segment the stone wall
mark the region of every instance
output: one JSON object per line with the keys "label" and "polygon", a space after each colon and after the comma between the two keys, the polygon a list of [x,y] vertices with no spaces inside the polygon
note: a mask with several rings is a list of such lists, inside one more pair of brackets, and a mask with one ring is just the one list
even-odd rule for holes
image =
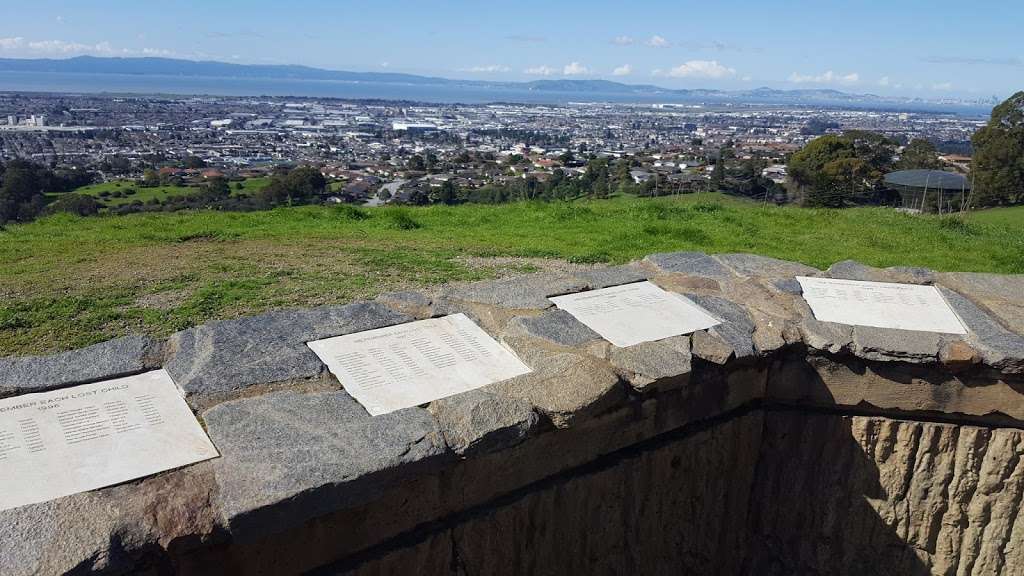
{"label": "stone wall", "polygon": [[[162,342],[132,336],[51,357],[0,358],[0,397],[73,385],[163,367],[172,375],[223,456],[215,460],[117,486],[0,513],[0,575],[66,573],[424,574],[709,573],[732,574],[1024,574],[1024,516],[1019,514],[1024,480],[1024,277],[874,268],[844,261],[824,272],[798,264],[743,254],[671,253],[613,268],[580,268],[507,280],[385,295],[372,302],[273,313],[193,327]],[[304,342],[455,312],[464,312],[533,367],[533,374],[373,419],[342,389]],[[801,297],[794,275],[937,284],[970,330],[965,337],[844,326],[816,321]],[[726,321],[710,330],[626,348],[612,347],[571,316],[552,308],[546,297],[645,279],[686,295]]]}

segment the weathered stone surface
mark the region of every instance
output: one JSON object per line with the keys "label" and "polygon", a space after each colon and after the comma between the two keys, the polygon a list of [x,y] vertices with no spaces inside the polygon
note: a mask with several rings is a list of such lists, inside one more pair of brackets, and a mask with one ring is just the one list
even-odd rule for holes
{"label": "weathered stone surface", "polygon": [[855,575],[872,574],[931,575],[962,574],[1019,574],[1024,562],[1024,524],[1021,520],[1020,503],[1024,482],[1024,431],[1008,429],[991,429],[862,417],[846,417],[769,412],[765,418],[765,435],[751,502],[758,502],[751,517],[749,551],[743,574],[814,574]]}
{"label": "weathered stone surface", "polygon": [[967,297],[992,314],[1005,326],[1012,331],[1024,335],[1024,283],[1024,275],[1005,275],[957,272],[939,274],[939,283]]}
{"label": "weathered stone surface", "polygon": [[438,421],[448,446],[458,455],[469,457],[510,447],[522,442],[539,423],[539,416],[530,403],[520,399],[494,394],[483,389],[479,389],[431,402],[428,409]]}
{"label": "weathered stone surface", "polygon": [[432,313],[432,298],[427,294],[416,291],[404,291],[381,294],[376,300],[401,313],[417,319],[424,319],[429,317]]}
{"label": "weathered stone surface", "polygon": [[725,341],[717,334],[702,330],[691,334],[692,348],[692,355],[702,359],[716,364],[723,365],[727,363],[730,359],[734,358],[735,351],[733,347]]}
{"label": "weathered stone surface", "polygon": [[708,331],[717,335],[726,343],[732,347],[736,358],[747,358],[756,355],[752,337],[755,327],[750,317],[742,307],[727,299],[711,296],[691,294],[689,298],[723,322],[711,328]]}
{"label": "weathered stone surface", "polygon": [[602,412],[623,399],[624,391],[617,377],[607,364],[588,355],[569,353],[550,354],[542,353],[526,353],[522,350],[518,350],[524,361],[532,368],[534,372],[485,387],[488,392],[525,400],[543,413],[556,427],[568,427],[577,420]]}
{"label": "weathered stone surface", "polygon": [[867,281],[917,284],[932,284],[936,278],[935,273],[929,269],[916,267],[893,267],[882,269],[869,266],[853,260],[846,260],[834,264],[825,272],[828,277],[838,279]]}
{"label": "weathered stone surface", "polygon": [[314,394],[283,392],[222,403],[202,414],[211,437],[223,456],[214,463],[219,492],[218,498],[227,524],[236,538],[246,539],[289,529],[318,516],[371,499],[390,484],[410,475],[427,472],[441,463],[447,450],[434,418],[422,408],[412,408],[372,418],[348,393],[340,391]]}
{"label": "weathered stone surface", "polygon": [[612,347],[609,358],[610,362],[626,376],[632,387],[641,392],[654,389],[665,390],[679,388],[688,382],[691,370],[690,336],[677,336],[662,340],[643,343],[625,348]]}
{"label": "weathered stone surface", "polygon": [[798,280],[794,278],[777,278],[771,281],[771,285],[781,292],[789,294],[800,295],[802,294],[802,288]]}
{"label": "weathered stone surface", "polygon": [[921,363],[936,362],[943,339],[941,335],[936,333],[900,330],[861,326],[855,326],[853,330],[853,342],[852,351],[857,356],[869,360],[884,361],[888,360]]}
{"label": "weathered stone surface", "polygon": [[829,322],[823,322],[814,318],[813,312],[804,300],[800,298],[795,303],[796,308],[801,315],[797,325],[802,341],[809,349],[838,354],[848,351],[852,345],[853,335],[853,326]]}
{"label": "weathered stone surface", "polygon": [[648,279],[649,274],[636,264],[628,264],[626,265],[578,270],[573,272],[573,276],[583,282],[590,289],[597,289],[642,281]]}
{"label": "weathered stone surface", "polygon": [[316,377],[326,368],[305,343],[309,341],[393,325],[412,320],[409,316],[399,313],[379,303],[356,303],[351,305],[324,307],[307,310],[285,310],[234,320],[216,321],[177,333],[167,342],[172,355],[165,367],[175,381],[189,396],[224,394],[253,385]]}
{"label": "weathered stone surface", "polygon": [[190,550],[209,543],[216,530],[216,515],[211,503],[214,484],[209,462],[162,475],[143,481],[75,495],[43,503],[0,511],[0,574],[7,576],[74,573],[133,573],[140,565],[169,566],[172,562],[180,565]]}
{"label": "weathered stone surface", "polygon": [[821,274],[818,269],[802,264],[758,255],[741,253],[715,255],[714,258],[733,270],[737,275],[749,277],[774,278],[791,278],[795,276],[815,276]]}
{"label": "weathered stone surface", "polygon": [[672,253],[660,253],[647,256],[644,261],[653,265],[662,271],[720,280],[727,280],[735,277],[732,271],[720,262],[708,255],[700,252],[674,252]]}
{"label": "weathered stone surface", "polygon": [[587,288],[587,281],[557,273],[539,273],[516,278],[481,282],[449,288],[442,292],[443,296],[451,299],[503,307],[510,309],[546,309],[553,305],[547,297],[581,291]]}
{"label": "weathered stone surface", "polygon": [[943,294],[970,332],[965,339],[980,355],[985,364],[1007,373],[1019,374],[1024,372],[1024,336],[1009,331],[967,298],[953,291],[940,287]]}
{"label": "weathered stone surface", "polygon": [[940,362],[953,369],[963,368],[968,367],[980,362],[980,358],[975,350],[968,343],[958,339],[944,342],[940,350],[939,357]]}
{"label": "weathered stone surface", "polygon": [[127,336],[80,349],[47,356],[33,356],[0,358],[0,397],[16,394],[41,391],[139,373],[160,366],[160,346],[152,340],[143,336]]}
{"label": "weathered stone surface", "polygon": [[482,514],[473,515],[453,526],[448,526],[409,546],[360,563],[340,563],[312,573],[316,576],[378,576],[411,574],[512,576],[531,575],[613,575],[736,574],[741,564],[748,498],[761,427],[760,415],[750,414],[719,427],[697,431],[671,444],[615,459],[610,465],[590,473],[545,483],[540,489],[508,499]]}
{"label": "weathered stone surface", "polygon": [[790,358],[776,362],[768,381],[766,399],[809,407],[855,407],[872,406],[896,415],[924,412],[976,416],[1006,423],[1005,417],[1024,423],[1024,394],[1018,382],[973,375],[969,372],[957,374],[915,364],[887,362],[869,363],[850,357],[836,359],[825,356],[809,356],[802,359]]}
{"label": "weathered stone surface", "polygon": [[569,313],[562,310],[555,309],[536,316],[517,317],[512,322],[512,326],[518,326],[534,337],[541,338],[565,346],[576,347],[591,341],[601,339],[601,336],[592,330]]}

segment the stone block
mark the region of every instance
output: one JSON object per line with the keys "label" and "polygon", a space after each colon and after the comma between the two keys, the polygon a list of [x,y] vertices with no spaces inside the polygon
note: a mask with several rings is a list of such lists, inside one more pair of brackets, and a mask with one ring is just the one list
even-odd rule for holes
{"label": "stone block", "polygon": [[210,435],[222,455],[214,465],[224,519],[235,538],[246,540],[293,528],[317,517],[371,500],[390,485],[408,476],[429,471],[442,463],[447,451],[442,435],[433,417],[423,408],[411,408],[373,418],[344,391],[310,394],[282,392],[221,403],[202,414]]}

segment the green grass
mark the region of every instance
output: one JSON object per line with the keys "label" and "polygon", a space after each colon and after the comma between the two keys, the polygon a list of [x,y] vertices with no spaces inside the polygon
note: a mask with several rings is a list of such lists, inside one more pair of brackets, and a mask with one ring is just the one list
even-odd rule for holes
{"label": "green grass", "polygon": [[[144,203],[152,199],[162,200],[174,196],[182,196],[198,192],[198,186],[170,186],[144,187],[138,186],[134,180],[114,180],[107,182],[89,185],[76,189],[75,193],[90,195],[100,199],[107,207],[114,207],[139,201]],[[263,187],[269,182],[269,178],[250,178],[242,181],[242,190],[236,189],[236,182],[230,182],[232,194],[251,193]],[[129,190],[135,190],[134,194],[118,198],[110,196],[102,197],[102,193],[125,192]]]}
{"label": "green grass", "polygon": [[725,197],[706,195],[657,199],[621,198],[570,203],[524,203],[508,205],[407,208],[297,207],[250,213],[208,212],[151,213],[83,218],[59,215],[0,231],[0,355],[44,352],[82,346],[134,331],[159,336],[212,319],[233,317],[281,307],[318,305],[371,297],[383,291],[486,278],[498,274],[535,268],[537,260],[491,261],[489,257],[553,258],[582,263],[621,263],[658,251],[751,252],[805,263],[821,268],[850,257],[875,266],[912,265],[941,269],[1024,274],[1024,206],[974,213],[965,221],[930,216],[915,217],[880,208],[838,210],[766,207]]}

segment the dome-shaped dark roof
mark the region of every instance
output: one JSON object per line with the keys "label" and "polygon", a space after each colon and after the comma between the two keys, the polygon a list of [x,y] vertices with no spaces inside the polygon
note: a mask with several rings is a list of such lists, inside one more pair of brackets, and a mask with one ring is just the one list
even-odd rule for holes
{"label": "dome-shaped dark roof", "polygon": [[887,185],[911,188],[953,190],[958,191],[971,189],[970,183],[966,177],[960,174],[937,170],[918,169],[892,172],[885,175],[884,180]]}

